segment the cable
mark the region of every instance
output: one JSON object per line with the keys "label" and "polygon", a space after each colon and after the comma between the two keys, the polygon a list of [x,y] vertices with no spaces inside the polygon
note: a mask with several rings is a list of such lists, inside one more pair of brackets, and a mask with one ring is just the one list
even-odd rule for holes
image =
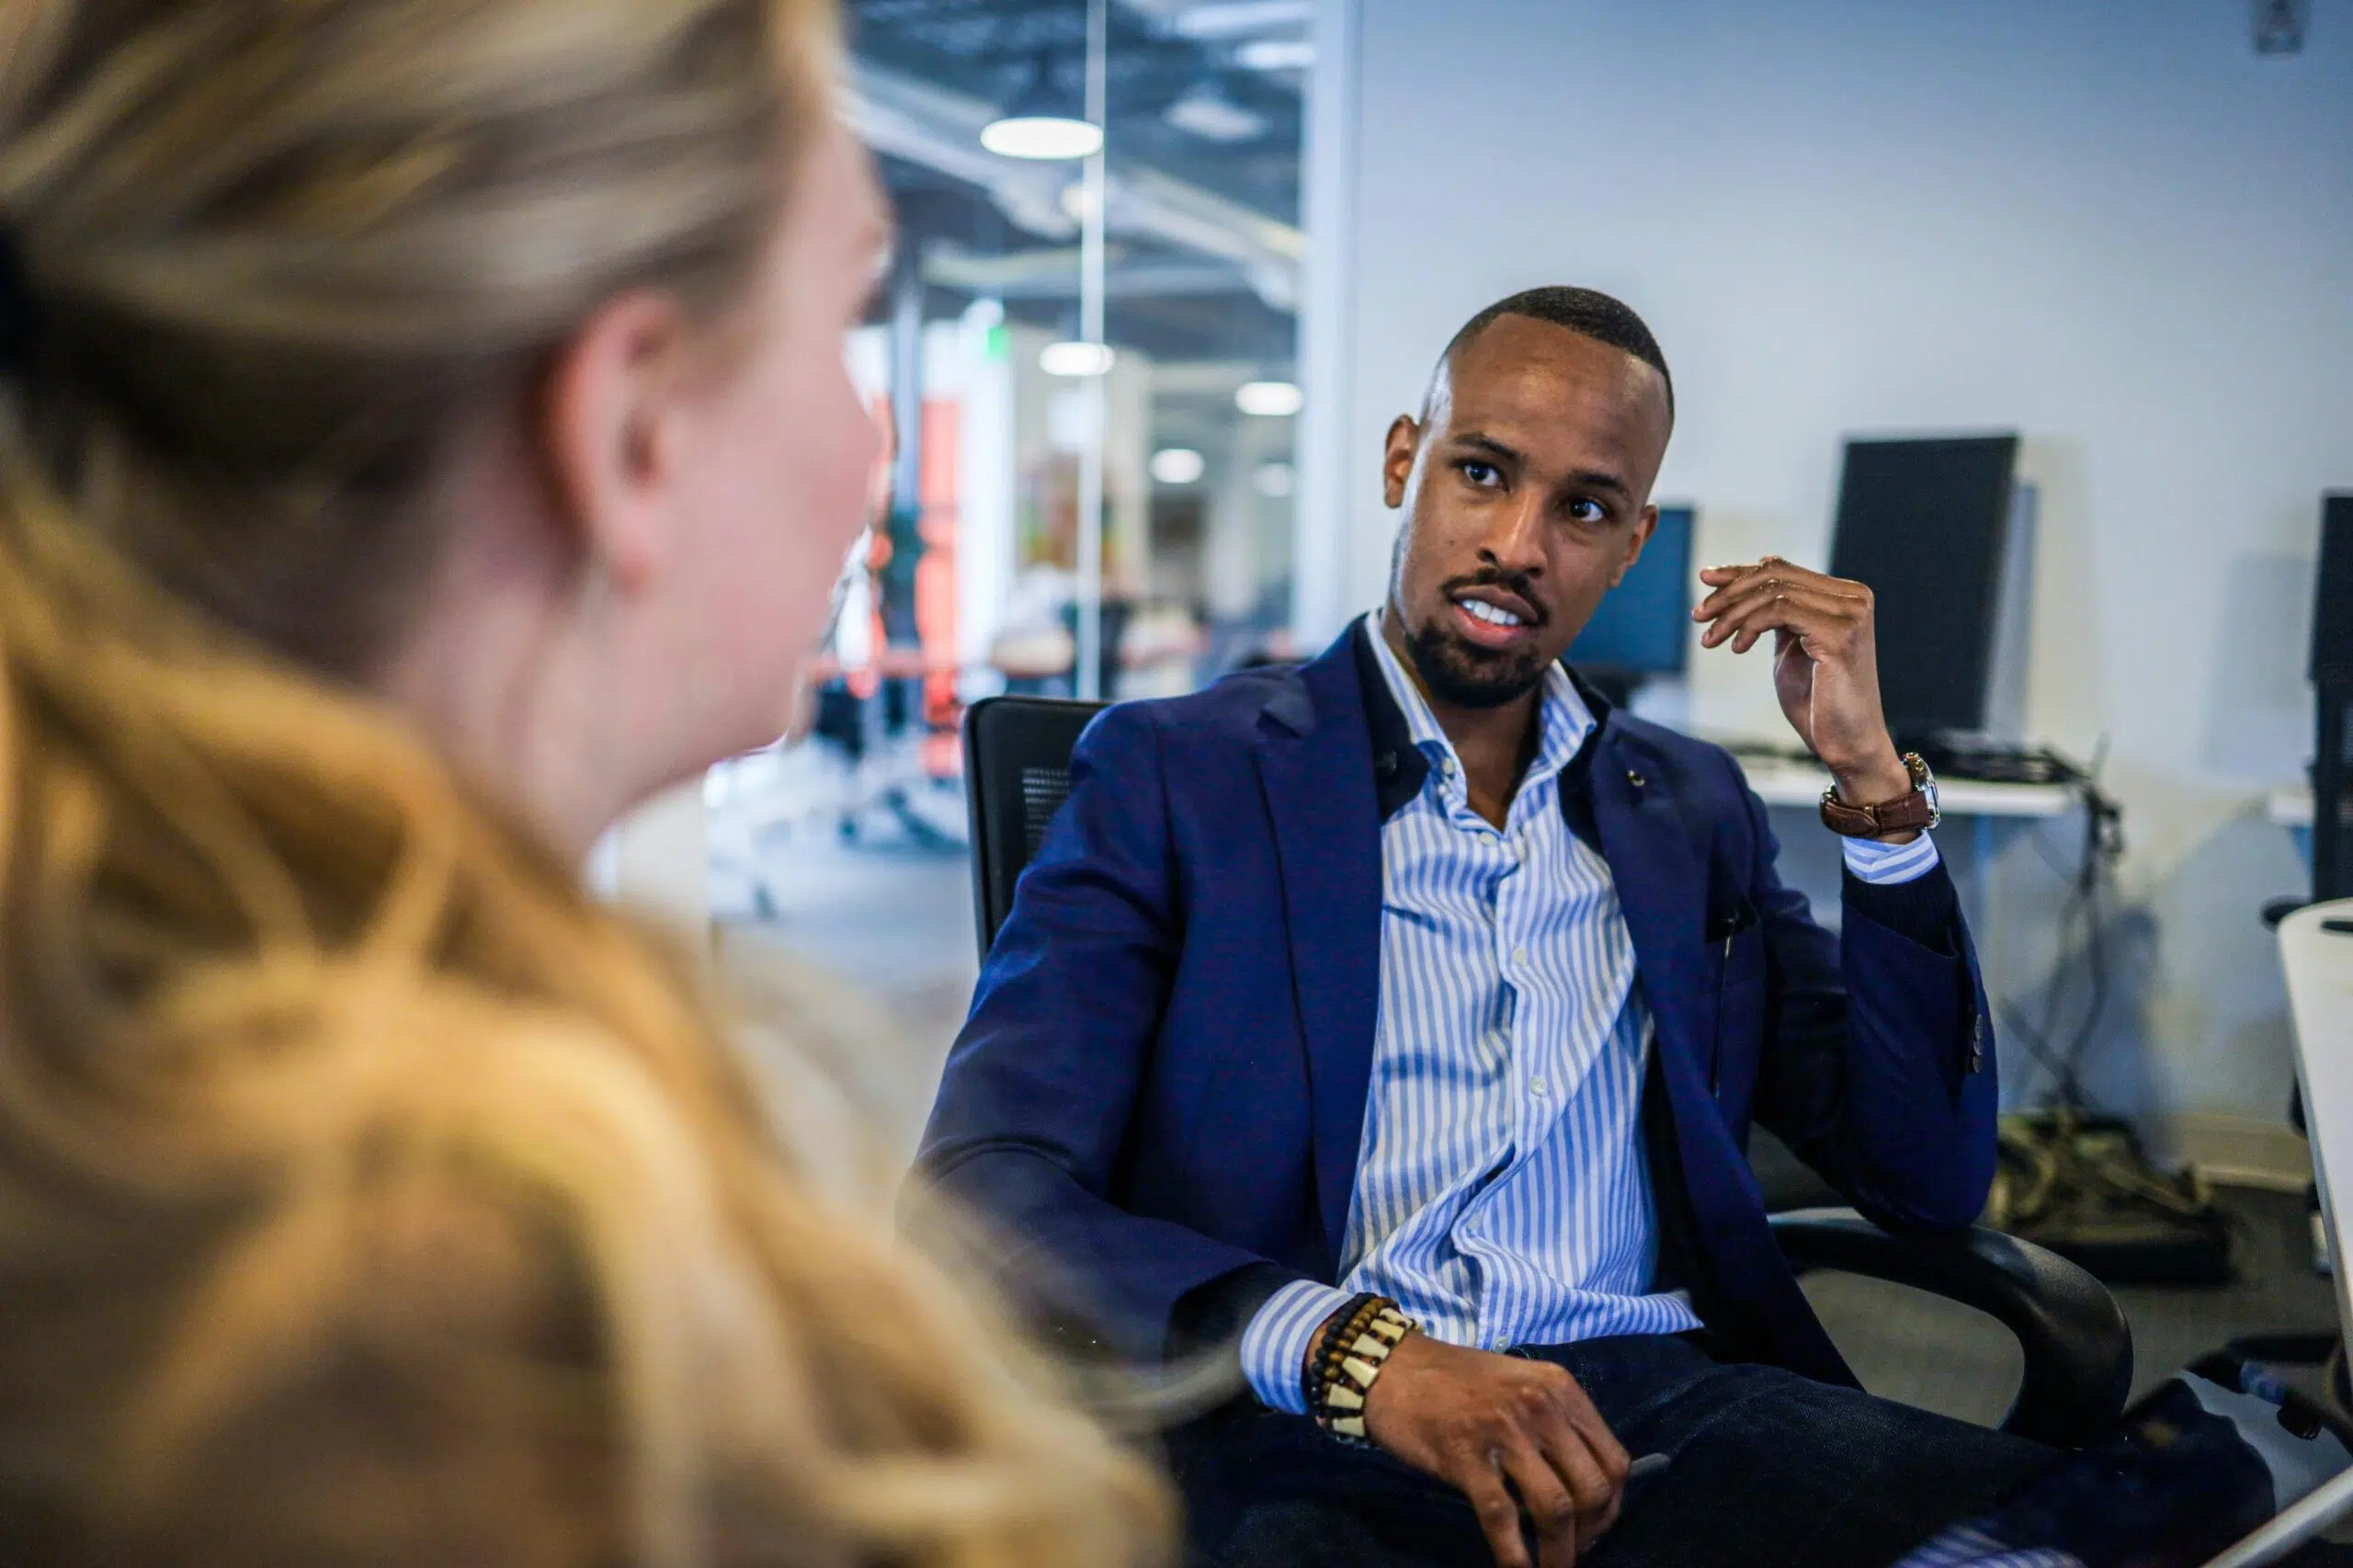
{"label": "cable", "polygon": [[[2051,1050],[2041,1032],[2035,1028],[2014,1005],[2006,1004],[2002,1006],[2003,1027],[2011,1039],[2016,1039],[2056,1085],[2063,1082],[2065,1075],[2065,1065]],[[2026,1086],[2031,1086],[2033,1081],[2029,1078]]]}
{"label": "cable", "polygon": [[[2089,985],[2081,1015],[2063,1051],[2053,1050],[2073,971],[2064,965],[2052,975],[2039,1027],[2029,1025],[2015,1008],[2006,1013],[2037,1065],[2050,1077],[2058,1106],[2081,1115],[2093,1110],[2082,1082],[2082,1067],[2106,1010],[2111,988],[2103,895],[2104,872],[2122,855],[2121,806],[2098,787],[2110,744],[2103,735],[2089,769],[2066,768],[2082,795],[2086,816],[2082,848],[2071,881],[2073,893],[2060,916],[2059,950],[2067,954],[2079,926],[2083,965]],[[2036,840],[2037,854],[2054,873],[2065,875]]]}
{"label": "cable", "polygon": [[2081,1108],[2081,1068],[2106,1007],[2110,984],[2106,923],[2102,903],[2106,870],[2122,858],[2121,806],[2098,787],[2110,744],[2103,735],[2082,785],[2087,814],[2080,887],[2087,931],[2086,956],[2091,988],[2085,1013],[2066,1053],[2067,1081],[2077,1097],[2069,1104]]}

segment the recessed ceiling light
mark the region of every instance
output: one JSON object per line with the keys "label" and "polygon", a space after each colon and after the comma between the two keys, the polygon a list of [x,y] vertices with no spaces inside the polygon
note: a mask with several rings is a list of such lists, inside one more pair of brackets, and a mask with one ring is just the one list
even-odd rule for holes
{"label": "recessed ceiling light", "polygon": [[1103,131],[1086,118],[1077,101],[1060,87],[1051,56],[1042,52],[1034,59],[1024,82],[1000,117],[982,129],[979,140],[986,150],[1006,157],[1035,160],[1065,160],[1090,157],[1103,147]]}
{"label": "recessed ceiling light", "polygon": [[1289,462],[1274,461],[1260,466],[1253,475],[1254,487],[1260,495],[1272,499],[1289,498],[1294,492],[1296,473]]}
{"label": "recessed ceiling light", "polygon": [[1300,412],[1303,400],[1301,389],[1294,383],[1278,381],[1261,381],[1245,383],[1237,389],[1234,399],[1237,409],[1246,415],[1267,417],[1290,416]]}
{"label": "recessed ceiling light", "polygon": [[1053,116],[1022,116],[999,119],[983,127],[979,137],[984,149],[1003,156],[1029,160],[1074,160],[1093,156],[1104,145],[1101,129],[1086,120]]}
{"label": "recessed ceiling light", "polygon": [[1188,485],[1198,482],[1205,473],[1206,462],[1201,452],[1187,448],[1169,448],[1154,452],[1147,466],[1151,476],[1156,483],[1171,485]]}
{"label": "recessed ceiling light", "polygon": [[1048,344],[1040,353],[1039,363],[1040,369],[1050,375],[1063,377],[1096,377],[1108,373],[1115,359],[1115,353],[1108,345],[1076,340],[1067,340]]}

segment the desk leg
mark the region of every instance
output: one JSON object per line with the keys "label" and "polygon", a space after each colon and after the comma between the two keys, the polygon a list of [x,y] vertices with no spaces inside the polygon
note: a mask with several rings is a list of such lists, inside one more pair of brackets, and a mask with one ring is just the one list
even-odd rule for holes
{"label": "desk leg", "polygon": [[1989,814],[1978,814],[1972,819],[1972,868],[1961,892],[1965,919],[1977,943],[1983,948],[1991,904],[1989,887],[1990,875],[1998,846],[1995,818]]}

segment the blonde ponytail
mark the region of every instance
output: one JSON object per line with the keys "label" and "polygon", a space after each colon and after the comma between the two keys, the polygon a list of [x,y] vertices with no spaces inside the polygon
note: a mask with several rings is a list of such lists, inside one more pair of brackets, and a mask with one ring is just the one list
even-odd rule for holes
{"label": "blonde ponytail", "polygon": [[815,0],[0,0],[0,220],[19,240],[42,317],[36,361],[0,398],[0,1557],[50,1564],[1040,1564],[1153,1561],[1168,1524],[1158,1487],[1027,1373],[965,1294],[890,1244],[881,1218],[816,1196],[676,968],[344,681],[381,652],[435,548],[417,499],[454,433],[529,380],[537,358],[601,298],[642,280],[721,307],[779,214],[795,153],[826,108],[831,10]]}

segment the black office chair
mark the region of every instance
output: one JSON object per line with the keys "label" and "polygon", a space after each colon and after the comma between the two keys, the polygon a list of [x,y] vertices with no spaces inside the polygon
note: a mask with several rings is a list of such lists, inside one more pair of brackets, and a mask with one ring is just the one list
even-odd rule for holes
{"label": "black office chair", "polygon": [[[1909,1286],[1972,1306],[1998,1320],[2018,1338],[2024,1354],[2024,1377],[2002,1429],[2047,1443],[2075,1448],[2109,1436],[2128,1395],[2133,1369],[2131,1330],[2110,1294],[2091,1274],[2043,1249],[1983,1227],[1959,1233],[1894,1234],[1881,1230],[1849,1209],[1825,1208],[1775,1214],[1769,1219],[1786,1256],[1800,1274],[1820,1269],[1851,1273]],[[1103,705],[1032,696],[986,699],[971,708],[965,722],[965,766],[971,814],[976,920],[983,958],[1012,907],[1017,883],[1069,789],[1069,758],[1081,733]]]}

